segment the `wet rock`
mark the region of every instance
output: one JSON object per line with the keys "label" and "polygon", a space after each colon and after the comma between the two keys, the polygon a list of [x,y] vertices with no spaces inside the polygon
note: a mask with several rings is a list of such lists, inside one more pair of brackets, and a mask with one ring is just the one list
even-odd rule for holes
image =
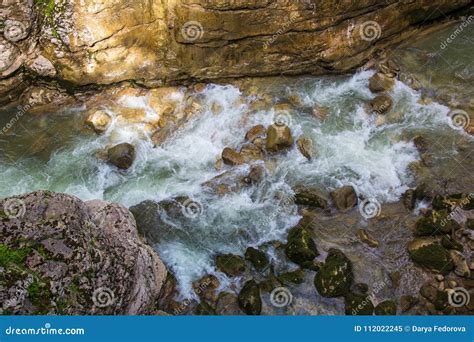
{"label": "wet rock", "polygon": [[278,279],[273,275],[270,275],[269,278],[264,280],[259,283],[259,287],[261,291],[265,292],[270,293],[276,288],[281,286],[282,285]]}
{"label": "wet rock", "polygon": [[362,242],[366,244],[370,247],[375,248],[379,246],[379,242],[374,238],[371,236],[369,232],[363,229],[358,229],[357,231],[357,235],[358,237],[361,241]]}
{"label": "wet rock", "polygon": [[338,189],[337,189],[330,193],[331,198],[336,208],[341,211],[346,211],[351,209],[358,204],[358,200],[357,195],[353,187],[348,185],[349,186],[344,186]]}
{"label": "wet rock", "polygon": [[259,165],[256,165],[251,168],[250,174],[245,174],[245,171],[234,168],[230,170],[226,171],[211,179],[201,184],[206,188],[207,191],[210,191],[219,195],[224,195],[233,192],[238,192],[252,184],[257,184],[262,180],[265,173],[263,167]]}
{"label": "wet rock", "polygon": [[310,266],[315,258],[320,254],[317,250],[316,245],[311,237],[310,233],[302,227],[297,226],[289,230],[285,251],[286,255],[290,260],[299,265],[305,268]]}
{"label": "wet rock", "polygon": [[[138,235],[134,219],[129,210],[120,205],[97,200],[84,202],[73,196],[45,191],[39,191],[0,201],[0,208],[4,208],[6,201],[18,201],[24,205],[25,212],[17,218],[3,219],[0,252],[2,276],[2,284],[0,292],[4,312],[21,315],[41,314],[88,315],[101,314],[124,315],[148,314],[153,311],[166,275],[165,267],[153,249],[142,242]],[[16,296],[17,291],[24,291],[25,297]],[[68,303],[60,307],[57,303]]]}
{"label": "wet rock", "polygon": [[220,293],[218,298],[215,310],[218,315],[242,315],[242,312],[239,307],[238,300],[237,296],[231,293],[225,292],[221,292],[223,293]]}
{"label": "wet rock", "polygon": [[395,77],[399,74],[400,70],[400,68],[396,62],[392,59],[386,59],[378,63],[376,67],[378,72],[390,78],[394,78]]}
{"label": "wet rock", "polygon": [[244,164],[244,160],[240,154],[234,150],[228,147],[225,147],[223,151],[221,157],[224,163],[224,164],[233,166],[235,165],[239,165]]}
{"label": "wet rock", "polygon": [[266,130],[264,126],[262,125],[257,125],[253,127],[246,133],[245,138],[247,140],[250,142],[254,142],[255,139],[264,137],[266,133]]}
{"label": "wet rock", "polygon": [[379,95],[374,98],[374,99],[370,101],[370,105],[373,112],[380,115],[384,114],[390,111],[393,105],[393,101],[390,96],[386,95]]}
{"label": "wet rock", "polygon": [[215,303],[217,301],[218,295],[216,290],[220,287],[220,282],[216,276],[211,274],[205,276],[198,280],[193,283],[193,288],[195,293],[203,300],[207,301],[211,303]]}
{"label": "wet rock", "polygon": [[264,252],[252,247],[248,247],[245,253],[245,259],[251,262],[253,266],[254,266],[256,270],[261,271],[265,270],[268,267],[269,263],[268,259]]}
{"label": "wet rock", "polygon": [[249,280],[251,281],[246,282],[240,292],[238,296],[238,301],[240,309],[248,315],[261,315],[262,303],[260,295],[260,290],[258,284],[253,280]]}
{"label": "wet rock", "polygon": [[369,89],[374,93],[391,90],[394,85],[395,82],[393,78],[387,76],[381,73],[375,73],[369,80]]}
{"label": "wet rock", "polygon": [[396,315],[397,311],[397,307],[395,302],[391,300],[387,300],[380,303],[376,306],[374,311],[375,315]]}
{"label": "wet rock", "polygon": [[450,238],[449,235],[443,235],[441,239],[441,245],[447,249],[454,249],[462,252],[463,250],[463,245],[457,241]]}
{"label": "wet rock", "polygon": [[196,315],[205,315],[207,316],[216,314],[216,312],[213,307],[206,302],[205,301],[201,301],[196,308],[195,311],[194,311]]}
{"label": "wet rock", "polygon": [[305,273],[303,269],[296,269],[298,270],[283,273],[281,274],[277,277],[280,282],[284,284],[292,283],[293,284],[300,284],[304,283]]}
{"label": "wet rock", "polygon": [[448,304],[448,295],[446,291],[442,291],[437,288],[437,287],[430,283],[425,283],[420,289],[420,294],[425,298],[431,303],[433,304],[436,310],[443,310]]}
{"label": "wet rock", "polygon": [[401,313],[406,312],[412,308],[419,302],[418,298],[415,297],[410,295],[402,295],[400,298],[400,303]]}
{"label": "wet rock", "polygon": [[101,110],[97,110],[90,114],[86,119],[85,123],[90,127],[97,133],[102,133],[107,130],[111,122],[111,117],[105,112]]}
{"label": "wet rock", "polygon": [[297,147],[299,151],[303,156],[309,160],[312,160],[314,154],[313,147],[313,143],[311,139],[305,137],[301,137],[297,139]]}
{"label": "wet rock", "polygon": [[424,236],[439,235],[444,233],[449,234],[459,229],[460,225],[453,219],[448,216],[448,212],[445,210],[441,210],[437,211],[430,211],[423,217],[418,220],[415,225],[414,236]]}
{"label": "wet rock", "polygon": [[369,289],[368,285],[364,283],[355,283],[357,284],[353,284],[353,285],[351,288],[351,292],[356,294],[361,295],[367,294],[367,293]]}
{"label": "wet rock", "polygon": [[413,142],[415,146],[420,153],[424,153],[428,151],[429,145],[425,137],[418,135],[413,138]]}
{"label": "wet rock", "polygon": [[293,188],[295,195],[295,204],[300,205],[305,205],[318,208],[324,209],[328,209],[328,203],[327,196],[322,193],[319,189],[303,186],[297,186]]}
{"label": "wet rock", "polygon": [[466,228],[470,230],[474,230],[474,219],[467,219],[466,224]]}
{"label": "wet rock", "polygon": [[370,296],[364,295],[359,295],[350,293],[345,296],[345,315],[373,315],[374,307],[372,302]]}
{"label": "wet rock", "polygon": [[265,167],[261,165],[253,165],[250,170],[249,174],[246,178],[250,184],[256,184],[260,183],[263,179],[265,175]]}
{"label": "wet rock", "polygon": [[459,276],[468,278],[469,276],[470,278],[470,271],[469,267],[465,258],[459,251],[451,250],[449,252],[454,265],[454,273]]}
{"label": "wet rock", "polygon": [[135,159],[136,154],[134,146],[128,143],[122,143],[117,145],[116,145],[108,150],[108,162],[123,170],[130,168],[133,163]]}
{"label": "wet rock", "polygon": [[325,107],[318,105],[317,105],[313,108],[312,115],[315,117],[321,120],[325,120],[329,113],[329,109]]}
{"label": "wet rock", "polygon": [[130,210],[134,216],[140,236],[144,237],[149,244],[153,244],[157,243],[161,240],[162,236],[166,234],[170,228],[163,218],[163,215],[167,215],[165,208],[170,209],[170,205],[167,200],[159,203],[151,200],[146,200],[134,206],[130,207]]}
{"label": "wet rock", "polygon": [[416,195],[415,190],[411,189],[408,189],[402,196],[402,202],[406,209],[407,208],[409,210],[414,210],[416,203]]}
{"label": "wet rock", "polygon": [[222,272],[231,277],[240,276],[245,270],[245,263],[243,258],[237,255],[229,254],[225,254],[223,255],[218,255],[216,258],[216,265],[218,270]]}
{"label": "wet rock", "polygon": [[422,85],[418,78],[413,75],[414,74],[404,73],[400,73],[399,76],[399,80],[411,88],[415,90],[420,90],[422,87]]}
{"label": "wet rock", "polygon": [[324,297],[337,297],[346,295],[350,290],[353,281],[352,264],[350,260],[339,250],[335,249],[330,249],[325,261],[325,262],[317,273],[314,279],[314,284],[319,294]]}
{"label": "wet rock", "polygon": [[240,156],[244,161],[244,162],[248,163],[252,161],[259,160],[263,160],[264,158],[264,154],[262,150],[255,145],[251,143],[247,143],[242,146],[240,152]]}
{"label": "wet rock", "polygon": [[452,259],[448,251],[439,243],[439,239],[431,237],[427,238],[421,238],[411,241],[408,245],[408,250],[410,258],[417,264],[426,267],[436,272],[443,274],[449,273],[454,267]]}
{"label": "wet rock", "polygon": [[286,150],[292,147],[293,143],[293,139],[290,128],[284,124],[282,125],[273,124],[268,127],[267,131],[266,142],[266,147],[267,151],[272,152],[278,152]]}

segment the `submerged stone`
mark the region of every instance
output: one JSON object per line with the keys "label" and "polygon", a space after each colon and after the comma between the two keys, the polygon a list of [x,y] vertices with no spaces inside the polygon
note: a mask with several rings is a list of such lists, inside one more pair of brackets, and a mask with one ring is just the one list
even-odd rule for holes
{"label": "submerged stone", "polygon": [[225,254],[223,255],[218,255],[216,258],[216,263],[217,269],[229,276],[233,277],[241,275],[245,270],[245,263],[243,258],[237,255],[229,254]]}
{"label": "submerged stone", "polygon": [[397,311],[397,307],[395,302],[391,300],[387,300],[380,303],[376,306],[374,311],[376,316],[377,315],[396,315]]}

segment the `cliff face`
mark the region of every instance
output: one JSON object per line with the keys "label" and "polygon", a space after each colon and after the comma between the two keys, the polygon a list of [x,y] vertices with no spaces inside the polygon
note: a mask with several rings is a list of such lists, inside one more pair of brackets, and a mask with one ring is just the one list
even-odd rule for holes
{"label": "cliff face", "polygon": [[73,85],[108,84],[131,79],[149,86],[159,86],[166,83],[195,79],[202,80],[218,78],[281,74],[345,72],[363,64],[376,52],[409,37],[415,27],[469,5],[471,0],[441,0],[395,1],[363,0],[359,1],[271,0],[251,1],[241,0],[35,0],[5,0],[0,6],[0,17],[3,22],[3,34],[0,38],[0,101],[17,96],[31,80],[38,77],[62,81]]}

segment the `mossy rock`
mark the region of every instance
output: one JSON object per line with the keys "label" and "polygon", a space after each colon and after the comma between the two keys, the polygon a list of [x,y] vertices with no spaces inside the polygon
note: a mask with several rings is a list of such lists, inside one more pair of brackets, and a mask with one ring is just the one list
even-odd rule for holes
{"label": "mossy rock", "polygon": [[466,222],[466,228],[472,230],[474,230],[474,219],[468,219]]}
{"label": "mossy rock", "polygon": [[313,260],[320,254],[317,250],[316,245],[308,231],[302,227],[297,226],[289,230],[288,237],[288,241],[286,245],[285,252],[288,258],[295,263],[305,268],[307,268],[313,265]]}
{"label": "mossy rock", "polygon": [[463,245],[457,241],[452,239],[447,235],[444,235],[441,239],[441,245],[447,249],[452,249],[457,250],[462,252],[463,250]]}
{"label": "mossy rock", "polygon": [[361,295],[350,293],[345,296],[345,315],[372,315],[374,311],[374,306],[369,295]]}
{"label": "mossy rock", "polygon": [[216,315],[214,308],[206,302],[205,301],[201,301],[198,305],[195,310],[195,314],[198,315]]}
{"label": "mossy rock", "polygon": [[264,252],[252,247],[248,247],[245,253],[245,259],[251,262],[253,266],[254,266],[256,270],[261,271],[265,270],[268,267],[269,263],[268,259]]}
{"label": "mossy rock", "polygon": [[304,283],[305,273],[303,269],[299,269],[294,271],[283,273],[278,276],[278,280],[284,284],[292,283],[295,284],[300,284]]}
{"label": "mossy rock", "polygon": [[216,257],[216,265],[219,270],[229,276],[232,277],[241,275],[245,270],[245,262],[243,258],[237,255],[229,254],[223,254],[225,255],[220,255]]}
{"label": "mossy rock", "polygon": [[415,227],[414,236],[427,236],[443,234],[450,233],[460,228],[459,224],[453,219],[449,217],[448,211],[444,209],[439,211],[431,211],[425,216],[421,218],[416,222]]}
{"label": "mossy rock", "polygon": [[346,295],[350,290],[353,280],[352,263],[342,252],[336,249],[330,249],[325,262],[317,273],[314,279],[314,284],[319,294],[324,297],[337,297]]}
{"label": "mossy rock", "polygon": [[260,290],[258,284],[253,280],[249,280],[251,281],[246,282],[240,292],[238,296],[238,302],[240,309],[248,315],[260,315],[262,308],[262,303],[260,295]]}
{"label": "mossy rock", "polygon": [[420,294],[430,302],[433,304],[436,310],[441,310],[445,309],[448,305],[449,303],[448,294],[446,291],[442,291],[432,284],[428,283],[425,283],[420,289]]}
{"label": "mossy rock", "polygon": [[453,270],[454,266],[452,259],[449,253],[437,240],[429,239],[418,239],[411,242],[408,247],[408,251],[411,258],[416,264],[426,267],[434,271],[444,274],[446,274]]}
{"label": "mossy rock", "polygon": [[395,302],[391,300],[387,300],[380,303],[376,306],[374,311],[376,316],[377,315],[396,315],[397,311],[397,307]]}

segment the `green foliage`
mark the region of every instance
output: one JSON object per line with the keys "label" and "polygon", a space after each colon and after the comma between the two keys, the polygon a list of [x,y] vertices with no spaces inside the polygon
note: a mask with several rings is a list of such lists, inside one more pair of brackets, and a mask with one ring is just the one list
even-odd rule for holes
{"label": "green foliage", "polygon": [[31,248],[27,247],[20,248],[16,249],[12,249],[7,246],[3,244],[0,244],[0,266],[5,267],[11,264],[20,265],[24,262],[27,256],[31,252]]}

